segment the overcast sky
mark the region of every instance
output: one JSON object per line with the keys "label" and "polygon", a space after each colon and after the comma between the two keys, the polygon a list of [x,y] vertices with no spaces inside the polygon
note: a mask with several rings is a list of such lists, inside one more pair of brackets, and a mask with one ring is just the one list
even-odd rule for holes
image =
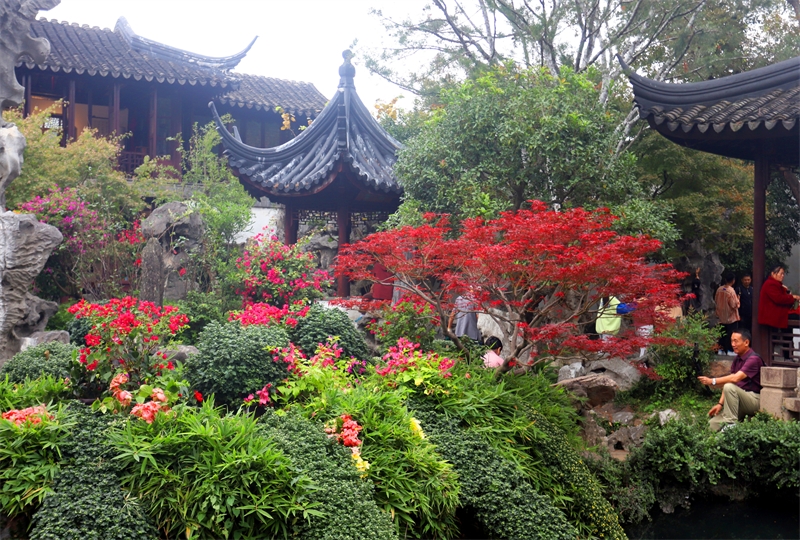
{"label": "overcast sky", "polygon": [[[39,17],[112,29],[120,16],[124,16],[137,34],[143,37],[197,53],[212,56],[227,56],[243,50],[253,37],[259,36],[254,46],[235,71],[313,83],[324,96],[332,97],[338,83],[338,68],[342,62],[341,53],[358,39],[358,48],[378,46],[384,33],[381,23],[368,12],[373,7],[399,17],[421,9],[426,0],[100,0],[61,0],[61,4],[51,10],[39,12]],[[400,89],[371,74],[362,66],[362,59],[356,56],[356,88],[364,103],[371,109],[377,99],[390,100],[404,92]]]}

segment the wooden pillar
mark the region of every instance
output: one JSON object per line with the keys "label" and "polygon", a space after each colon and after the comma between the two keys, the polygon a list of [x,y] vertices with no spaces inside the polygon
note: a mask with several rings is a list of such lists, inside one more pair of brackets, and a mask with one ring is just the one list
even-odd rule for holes
{"label": "wooden pillar", "polygon": [[[182,101],[179,93],[175,93],[171,98],[171,102],[172,114],[170,128],[171,136],[176,137],[182,130]],[[172,165],[179,171],[181,171],[181,154],[179,151],[180,144],[177,140],[172,143],[171,156]]]}
{"label": "wooden pillar", "polygon": [[286,245],[294,245],[297,241],[298,228],[299,224],[299,220],[295,219],[293,206],[286,203],[284,213],[284,241]]}
{"label": "wooden pillar", "polygon": [[70,79],[69,82],[68,97],[67,124],[66,128],[68,140],[76,140],[76,134],[76,83],[74,79]]}
{"label": "wooden pillar", "polygon": [[148,153],[151,158],[155,158],[157,149],[156,143],[157,135],[157,102],[158,98],[157,93],[157,88],[153,87],[151,91],[150,98],[149,123],[148,148]]}
{"label": "wooden pillar", "polygon": [[92,88],[90,84],[88,87],[87,110],[88,120],[88,127],[91,128],[93,127],[93,97]]}
{"label": "wooden pillar", "polygon": [[119,135],[121,130],[120,125],[120,95],[121,85],[118,83],[114,83],[112,88],[111,99],[112,102],[110,112],[110,129],[113,134]]}
{"label": "wooden pillar", "polygon": [[23,83],[25,88],[24,94],[23,117],[27,118],[31,114],[32,110],[32,75],[25,75]]}
{"label": "wooden pillar", "polygon": [[766,191],[770,181],[770,163],[767,157],[756,158],[754,181],[754,218],[753,241],[753,298],[752,331],[753,340],[752,347],[769,366],[772,362],[771,351],[768,351],[769,345],[769,328],[758,323],[758,314],[760,293],[761,287],[766,275],[766,264],[765,255],[766,241],[765,237],[766,219]]}
{"label": "wooden pillar", "polygon": [[[345,207],[341,207],[337,212],[338,240],[339,251],[345,245],[350,243],[350,226],[351,214],[349,208]],[[350,283],[348,277],[343,274],[338,275],[337,292],[337,297],[349,297],[350,291]]]}

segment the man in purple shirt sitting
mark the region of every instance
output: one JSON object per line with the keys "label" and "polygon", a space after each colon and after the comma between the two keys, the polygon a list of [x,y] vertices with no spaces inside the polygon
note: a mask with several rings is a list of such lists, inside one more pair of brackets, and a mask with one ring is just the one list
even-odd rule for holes
{"label": "man in purple shirt sitting", "polygon": [[750,348],[751,334],[747,329],[738,329],[731,334],[731,343],[733,350],[737,355],[731,366],[731,374],[720,378],[698,377],[701,384],[713,386],[724,385],[721,399],[718,404],[711,408],[708,414],[711,418],[709,423],[712,430],[718,431],[727,425],[731,425],[743,420],[746,415],[753,414],[759,410],[760,402],[760,371],[765,362]]}

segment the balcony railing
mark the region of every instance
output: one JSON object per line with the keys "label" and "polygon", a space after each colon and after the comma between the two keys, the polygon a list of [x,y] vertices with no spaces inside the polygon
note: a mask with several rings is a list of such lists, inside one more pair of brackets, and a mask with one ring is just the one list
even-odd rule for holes
{"label": "balcony railing", "polygon": [[146,152],[122,151],[119,157],[118,166],[119,170],[129,177],[133,175],[134,170],[142,164],[147,154]]}
{"label": "balcony railing", "polygon": [[800,367],[800,320],[796,319],[790,319],[788,328],[777,330],[773,329],[770,334],[770,342],[768,351],[772,356],[772,365],[790,367]]}

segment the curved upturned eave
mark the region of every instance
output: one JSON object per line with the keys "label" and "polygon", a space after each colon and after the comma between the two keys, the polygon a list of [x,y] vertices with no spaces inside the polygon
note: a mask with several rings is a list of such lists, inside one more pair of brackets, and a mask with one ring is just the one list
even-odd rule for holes
{"label": "curved upturned eave", "polygon": [[637,74],[619,57],[619,61],[632,84],[637,103],[646,113],[654,106],[662,106],[671,107],[708,104],[723,101],[734,101],[762,94],[771,90],[797,86],[800,81],[800,56],[768,66],[718,79],[693,83],[676,84],[652,80]]}

